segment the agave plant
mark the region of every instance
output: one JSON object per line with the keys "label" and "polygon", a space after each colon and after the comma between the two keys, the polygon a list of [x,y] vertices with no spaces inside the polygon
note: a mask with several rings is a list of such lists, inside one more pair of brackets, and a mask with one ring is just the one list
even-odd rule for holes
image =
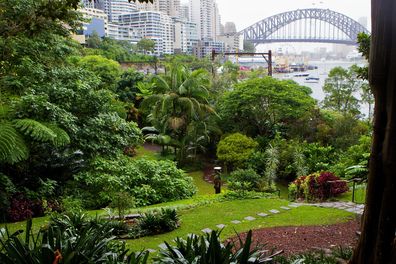
{"label": "agave plant", "polygon": [[187,239],[177,238],[175,240],[176,245],[172,246],[165,241],[166,249],[160,250],[160,255],[156,258],[154,263],[161,264],[222,264],[241,263],[239,264],[258,263],[263,263],[271,261],[273,256],[282,252],[270,255],[267,250],[262,250],[262,246],[257,245],[253,246],[252,239],[252,231],[249,231],[244,241],[238,234],[238,243],[230,241],[225,244],[221,243],[220,236],[221,231],[212,231],[211,233],[202,236],[190,235]]}

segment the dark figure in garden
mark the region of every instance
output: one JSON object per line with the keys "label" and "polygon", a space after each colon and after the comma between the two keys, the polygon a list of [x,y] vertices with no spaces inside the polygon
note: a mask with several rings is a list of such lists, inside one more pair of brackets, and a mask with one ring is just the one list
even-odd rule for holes
{"label": "dark figure in garden", "polygon": [[214,184],[215,194],[217,194],[221,193],[221,183],[222,185],[221,178],[221,167],[215,167],[214,170],[214,178],[213,182]]}
{"label": "dark figure in garden", "polygon": [[221,179],[220,175],[215,175],[214,178],[214,184],[215,194],[217,194],[221,193]]}

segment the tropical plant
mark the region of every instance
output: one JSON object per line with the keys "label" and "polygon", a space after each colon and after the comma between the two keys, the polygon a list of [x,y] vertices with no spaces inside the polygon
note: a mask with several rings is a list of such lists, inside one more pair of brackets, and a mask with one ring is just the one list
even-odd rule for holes
{"label": "tropical plant", "polygon": [[279,165],[279,156],[278,149],[270,144],[268,148],[267,148],[265,152],[266,156],[266,168],[264,174],[265,178],[268,182],[269,186],[274,183],[275,179],[276,181],[278,167]]}
{"label": "tropical plant", "polygon": [[161,250],[159,256],[155,259],[154,263],[160,264],[171,263],[198,263],[202,264],[217,263],[223,263],[227,264],[236,263],[262,263],[271,261],[273,257],[269,254],[267,250],[262,250],[263,246],[257,245],[254,246],[252,240],[252,231],[249,231],[246,236],[245,240],[239,235],[237,242],[229,241],[225,244],[221,243],[220,236],[221,231],[212,231],[211,233],[200,236],[195,235],[191,235],[185,239],[179,237],[175,239],[175,246],[172,246],[165,241],[166,249]]}
{"label": "tropical plant", "polygon": [[155,235],[163,233],[172,231],[179,227],[180,223],[179,218],[175,209],[165,208],[161,208],[161,210],[156,210],[147,212],[142,215],[138,220],[137,224],[139,232],[139,236],[146,235],[144,236],[151,235]]}
{"label": "tropical plant", "polygon": [[207,71],[201,69],[192,72],[185,67],[177,64],[172,64],[167,70],[165,76],[154,76],[152,80],[155,85],[153,90],[154,94],[146,98],[142,103],[143,108],[147,108],[151,109],[151,113],[149,119],[153,125],[161,134],[168,135],[172,138],[174,142],[173,146],[177,151],[177,158],[179,162],[183,163],[186,153],[186,149],[189,143],[188,134],[189,127],[195,122],[204,120],[209,116],[215,114],[207,99],[209,96],[208,88],[210,84],[209,76]]}
{"label": "tropical plant", "polygon": [[[40,264],[63,263],[67,264],[78,263],[147,263],[148,256],[148,252],[138,254],[132,253],[129,254],[125,247],[125,243],[117,242],[112,234],[112,229],[106,225],[97,226],[89,225],[76,225],[76,222],[52,223],[47,227],[36,233],[32,231],[32,220],[28,220],[25,231],[19,230],[12,234],[6,229],[0,229],[0,263],[25,263]],[[79,223],[83,222],[82,218],[78,218]],[[24,237],[21,236],[24,231]]]}

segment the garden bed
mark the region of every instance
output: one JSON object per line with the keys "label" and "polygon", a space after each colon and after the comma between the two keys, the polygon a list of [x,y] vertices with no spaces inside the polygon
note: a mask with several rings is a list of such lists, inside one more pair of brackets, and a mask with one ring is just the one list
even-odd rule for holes
{"label": "garden bed", "polygon": [[[278,227],[258,229],[253,231],[253,240],[258,243],[265,244],[265,248],[269,249],[284,250],[284,255],[288,256],[311,251],[317,249],[332,249],[336,247],[353,247],[356,245],[358,237],[356,233],[359,229],[360,226],[358,220],[353,220],[348,222],[330,225],[306,226]],[[241,237],[245,238],[246,234],[245,232]],[[237,239],[236,236],[230,239]]]}

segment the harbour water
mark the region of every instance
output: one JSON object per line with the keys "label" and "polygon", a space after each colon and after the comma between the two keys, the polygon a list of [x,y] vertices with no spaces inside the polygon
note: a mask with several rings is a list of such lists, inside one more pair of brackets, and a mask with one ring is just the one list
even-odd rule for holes
{"label": "harbour water", "polygon": [[[325,83],[325,81],[331,69],[340,66],[344,68],[348,68],[354,64],[361,66],[365,65],[366,61],[310,61],[309,65],[317,66],[317,69],[309,70],[303,73],[309,74],[312,76],[319,77],[319,82],[307,82],[305,77],[294,77],[298,73],[274,74],[274,77],[280,79],[291,79],[300,84],[311,88],[312,92],[311,96],[315,99],[318,100],[319,104],[322,102],[325,97],[325,94],[322,89]],[[368,115],[368,105],[362,104],[360,108],[361,113],[366,116]],[[359,90],[355,95],[359,100],[361,98]],[[299,71],[298,74],[302,74]]]}

